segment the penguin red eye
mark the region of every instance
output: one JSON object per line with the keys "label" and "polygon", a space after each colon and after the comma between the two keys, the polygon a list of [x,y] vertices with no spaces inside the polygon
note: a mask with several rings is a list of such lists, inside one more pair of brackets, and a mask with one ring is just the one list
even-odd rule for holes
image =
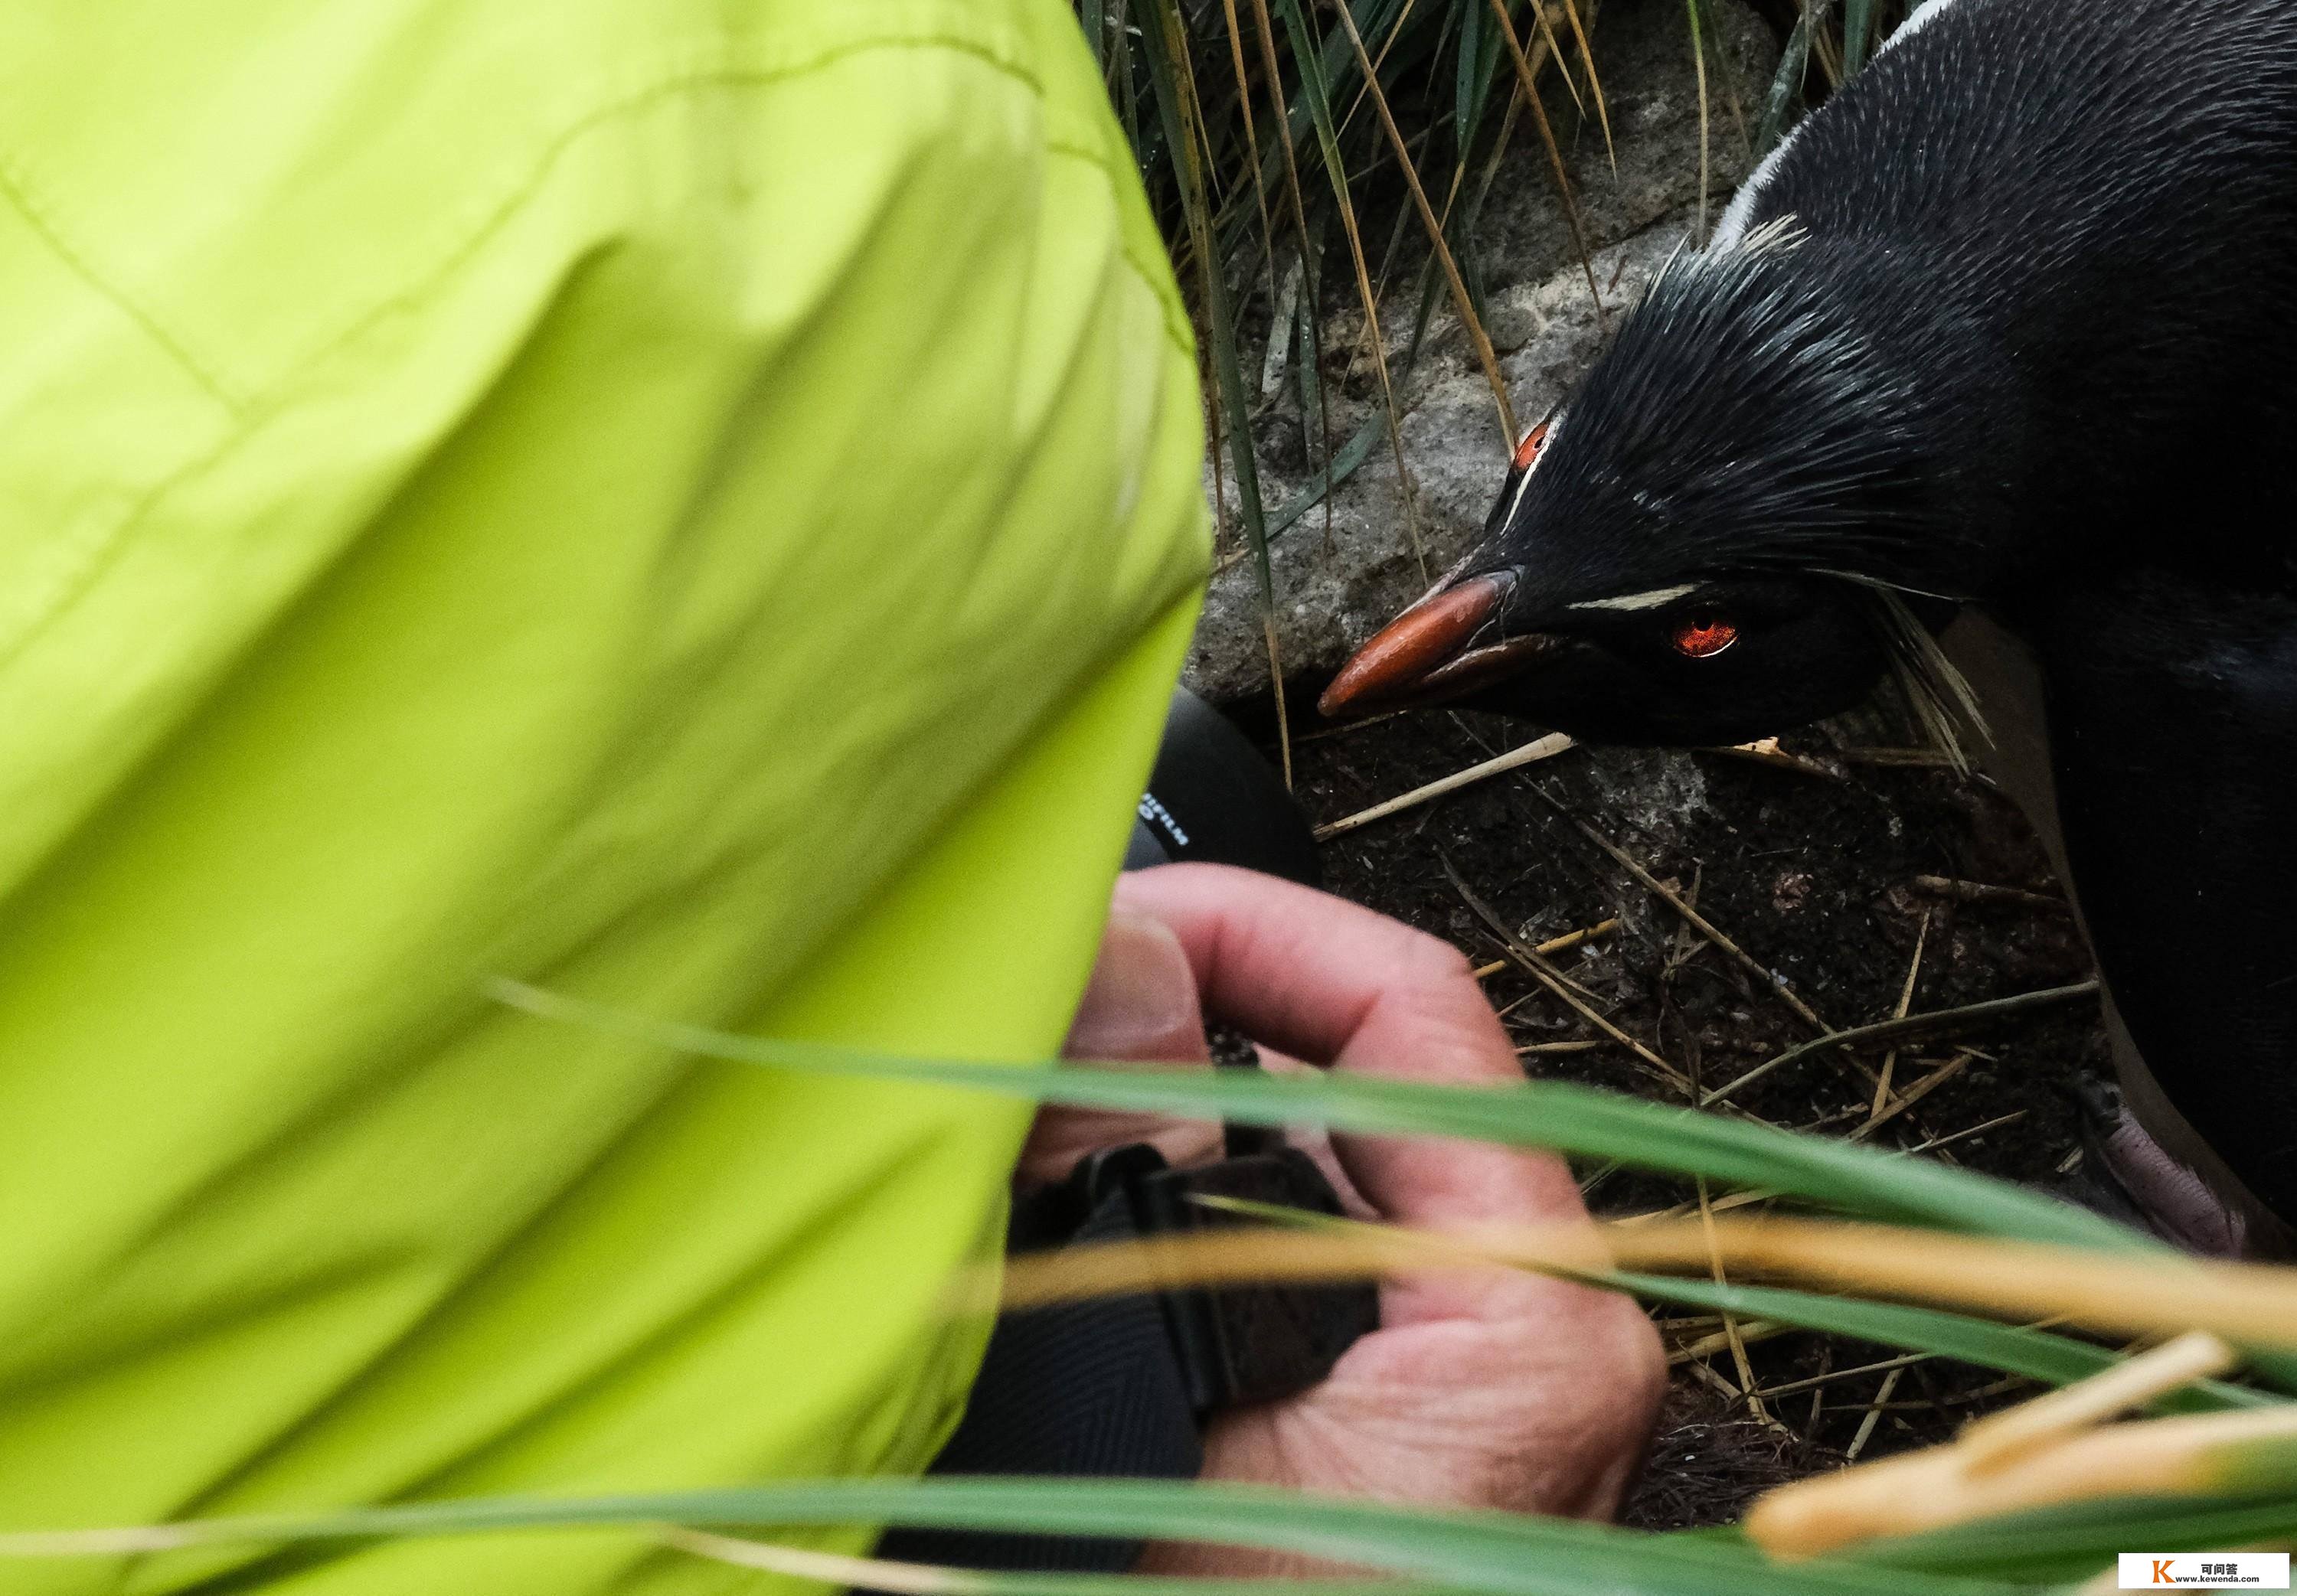
{"label": "penguin red eye", "polygon": [[1737,639],[1739,633],[1736,626],[1708,612],[1695,612],[1676,623],[1670,636],[1671,646],[1679,653],[1690,658],[1701,659],[1714,656],[1729,648]]}

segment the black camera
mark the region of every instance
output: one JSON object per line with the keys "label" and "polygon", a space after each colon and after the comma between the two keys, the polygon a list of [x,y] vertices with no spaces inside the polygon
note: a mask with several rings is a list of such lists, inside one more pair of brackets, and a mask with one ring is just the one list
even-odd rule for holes
{"label": "black camera", "polygon": [[1306,819],[1275,770],[1233,724],[1187,688],[1175,689],[1160,750],[1140,805],[1124,864],[1127,870],[1187,860],[1240,866],[1319,887],[1321,875],[1314,837]]}
{"label": "black camera", "polygon": [[[1377,1290],[1362,1284],[1190,1288],[1062,1305],[1002,1318],[993,1333],[964,1420],[933,1468],[935,1474],[1025,1474],[1078,1477],[1193,1477],[1200,1463],[1199,1426],[1213,1411],[1292,1395],[1320,1382],[1347,1347],[1379,1323]],[[1057,1187],[1017,1193],[1006,1244],[1010,1255],[1251,1223],[1216,1200],[1239,1198],[1339,1215],[1338,1197],[1314,1161],[1272,1130],[1230,1126],[1222,1160],[1176,1169],[1146,1142],[1098,1151]],[[1321,878],[1313,830],[1277,773],[1234,726],[1191,692],[1174,692],[1163,744],[1138,810],[1125,869],[1194,860],[1248,868],[1315,887]],[[883,1556],[994,1569],[1117,1571],[1131,1565],[1138,1544],[1107,1540],[906,1530],[887,1536]]]}

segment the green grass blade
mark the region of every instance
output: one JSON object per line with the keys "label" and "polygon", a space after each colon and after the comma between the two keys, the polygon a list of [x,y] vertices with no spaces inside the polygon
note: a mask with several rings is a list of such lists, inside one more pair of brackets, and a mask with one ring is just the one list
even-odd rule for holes
{"label": "green grass blade", "polygon": [[1128,0],[1114,0],[1107,20],[1107,55],[1104,74],[1129,144],[1144,167],[1147,163],[1139,117],[1131,46],[1132,26],[1128,12]]}
{"label": "green grass blade", "polygon": [[1782,1566],[1735,1538],[1652,1535],[1590,1524],[1483,1512],[1420,1510],[1249,1487],[1145,1481],[955,1477],[940,1479],[829,1481],[581,1498],[486,1498],[318,1514],[268,1516],[172,1526],[120,1543],[92,1534],[0,1535],[0,1556],[98,1555],[234,1543],[284,1543],[617,1526],[762,1530],[803,1526],[899,1524],[934,1527],[1190,1540],[1272,1549],[1375,1567],[1488,1596],[2007,1596],[2012,1588],[1994,1582],[1928,1576],[1902,1567],[1821,1561]]}
{"label": "green grass blade", "polygon": [[[2004,1238],[2127,1252],[2163,1252],[2153,1238],[2059,1200],[1968,1170],[1550,1081],[1482,1089],[1328,1071],[1297,1075],[1171,1067],[998,1064],[927,1059],[729,1033],[638,1016],[510,982],[494,983],[493,995],[529,1012],[681,1051],[749,1064],[966,1088],[1029,1099],[1272,1126],[1305,1123],[1367,1133],[1439,1136],[1539,1148],[1782,1194],[1850,1215]],[[2245,1347],[2251,1367],[2279,1388],[2297,1391],[2297,1354]]]}
{"label": "green grass blade", "polygon": [[[1313,32],[1298,0],[1278,0],[1278,7],[1300,76],[1300,95],[1316,133],[1346,239],[1380,383],[1382,412],[1396,468],[1399,492],[1411,481],[1401,442],[1400,415],[1379,327],[1378,294],[1372,284],[1331,112],[1329,82]],[[1410,493],[1404,493],[1402,507],[1416,558],[1425,572],[1426,564]],[[1350,37],[1344,29],[1340,37],[1326,42],[1346,53]]]}
{"label": "green grass blade", "polygon": [[1843,24],[1843,70],[1846,79],[1857,71],[1868,57],[1875,20],[1875,0],[1845,0]]}
{"label": "green grass blade", "polygon": [[[729,1536],[714,1531],[673,1529],[663,1537],[672,1548],[719,1561],[859,1591],[909,1592],[910,1596],[1270,1596],[1267,1579],[1124,1574],[1013,1572],[827,1556],[753,1535]],[[1315,1596],[1469,1596],[1462,1587],[1384,1577],[1315,1581]]]}
{"label": "green grass blade", "polygon": [[1482,53],[1481,36],[1485,29],[1482,9],[1471,4],[1460,7],[1460,35],[1456,44],[1454,96],[1454,139],[1464,150],[1474,119],[1478,91],[1477,70]]}
{"label": "green grass blade", "polygon": [[[1624,1271],[1584,1278],[1645,1298],[1783,1323],[1912,1351],[1923,1352],[2060,1386],[2095,1375],[2126,1360],[2116,1353],[2048,1331],[2006,1326],[1958,1313],[1781,1288],[1729,1284]],[[2154,1409],[2162,1412],[2202,1412],[2243,1407],[2283,1405],[2281,1398],[2219,1381],[2204,1381],[2166,1397]]]}
{"label": "green grass blade", "polygon": [[1268,517],[1268,536],[1272,540],[1297,522],[1359,468],[1386,433],[1388,424],[1385,413],[1374,413],[1331,457],[1321,473]]}
{"label": "green grass blade", "polygon": [[2095,1500],[2032,1510],[1872,1543],[1851,1554],[1861,1564],[1933,1574],[1969,1573],[2027,1581],[2071,1580],[2112,1566],[2116,1553],[2125,1551],[2176,1551],[2290,1543],[2297,1539],[2297,1501],[2285,1493],[2276,1498],[2247,1501],[2155,1499]]}
{"label": "green grass blade", "polygon": [[1198,264],[1201,294],[1231,465],[1236,479],[1247,547],[1254,561],[1264,613],[1272,609],[1272,575],[1268,556],[1265,516],[1250,428],[1250,413],[1226,280],[1226,268],[1210,218],[1209,198],[1192,139],[1193,102],[1184,93],[1175,53],[1186,47],[1185,26],[1175,0],[1150,0],[1141,27],[1142,53],[1178,177],[1191,243]]}
{"label": "green grass blade", "polygon": [[[1297,115],[1313,132],[1337,200],[1347,202],[1347,177],[1330,108],[1332,88],[1322,58],[1323,52],[1297,0],[1276,0],[1276,10],[1284,25],[1286,38],[1298,75]],[[1349,57],[1344,39],[1337,42],[1338,53],[1344,62]]]}
{"label": "green grass blade", "polygon": [[1461,31],[1457,47],[1454,91],[1454,141],[1459,162],[1465,164],[1486,110],[1501,62],[1502,42],[1486,10],[1478,4],[1462,4],[1459,8]]}
{"label": "green grass blade", "polygon": [[[1302,293],[1297,302],[1302,358],[1298,363],[1304,437],[1313,438],[1305,451],[1312,461],[1320,455],[1329,460],[1331,450],[1330,414],[1321,379],[1321,255],[1324,213],[1320,207],[1313,226],[1299,175],[1297,146],[1282,86],[1274,23],[1267,0],[1250,0],[1254,37],[1264,77],[1263,86],[1276,111],[1276,147],[1262,159],[1266,162],[1280,157],[1284,195],[1294,226],[1302,274]],[[1331,517],[1328,507],[1325,519],[1328,537]],[[1264,186],[1264,176],[1256,176],[1256,182]]]}
{"label": "green grass blade", "polygon": [[1782,48],[1779,67],[1767,93],[1755,142],[1754,154],[1758,160],[1768,152],[1783,135],[1807,73],[1813,31],[1824,16],[1829,0],[1806,0]]}
{"label": "green grass blade", "polygon": [[[1312,462],[1322,460],[1319,479],[1324,485],[1314,497],[1327,498],[1330,488],[1338,480],[1331,475],[1333,455],[1329,407],[1321,371],[1321,351],[1318,290],[1320,275],[1311,252],[1304,251],[1302,293],[1296,306],[1295,375],[1300,403],[1306,457]],[[1291,522],[1271,516],[1266,535],[1272,540]],[[1379,436],[1379,427],[1370,431],[1367,446]]]}
{"label": "green grass blade", "polygon": [[1042,1066],[925,1059],[789,1041],[749,1037],[650,1018],[509,983],[496,983],[495,995],[531,1013],[615,1033],[672,1049],[750,1064],[968,1088],[1025,1098],[1272,1125],[1305,1122],[1363,1132],[1443,1136],[1542,1148],[1775,1191],[1865,1217],[2029,1240],[2120,1249],[2153,1246],[2135,1232],[2071,1205],[1965,1170],[1550,1081],[1479,1088],[1324,1072],[1300,1075],[1151,1066]]}

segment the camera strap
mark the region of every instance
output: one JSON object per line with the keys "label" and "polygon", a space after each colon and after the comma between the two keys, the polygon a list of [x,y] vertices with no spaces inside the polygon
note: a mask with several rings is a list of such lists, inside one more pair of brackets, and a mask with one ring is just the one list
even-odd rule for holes
{"label": "camera strap", "polygon": [[[930,1471],[937,1475],[1027,1475],[1078,1477],[1194,1478],[1201,1467],[1200,1424],[1211,1412],[1293,1394],[1321,1381],[1347,1346],[1378,1324],[1377,1291],[1371,1286],[1263,1285],[1212,1290],[1180,1289],[1052,1306],[1001,1316],[992,1333],[964,1419]],[[1226,1197],[1339,1215],[1338,1197],[1311,1158],[1272,1136],[1231,1131],[1231,1156],[1214,1163],[1175,1169],[1146,1143],[1107,1150],[1086,1158],[1066,1182],[1016,1197],[1008,1234],[1008,1255],[1256,1222],[1200,1200]],[[1121,1572],[1138,1558],[1139,1542],[899,1528],[884,1537],[880,1557],[1002,1570]]]}

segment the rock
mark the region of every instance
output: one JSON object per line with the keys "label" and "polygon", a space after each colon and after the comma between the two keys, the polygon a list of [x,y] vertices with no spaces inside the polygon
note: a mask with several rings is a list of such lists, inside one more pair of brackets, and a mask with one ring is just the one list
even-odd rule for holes
{"label": "rock", "polygon": [[1585,750],[1590,787],[1603,813],[1623,822],[1635,833],[1664,843],[1672,843],[1688,820],[1710,809],[1706,772],[1690,754],[1678,750],[1628,747],[1597,747]]}
{"label": "rock", "polygon": [[[1527,425],[1560,402],[1601,348],[1610,318],[1634,301],[1652,273],[1699,226],[1700,175],[1697,92],[1684,9],[1673,0],[1609,0],[1593,37],[1618,155],[1615,177],[1593,119],[1581,126],[1551,72],[1548,100],[1595,251],[1592,265],[1605,310],[1599,317],[1534,133],[1520,128],[1478,226],[1492,337],[1519,423]],[[1380,307],[1402,415],[1397,430],[1407,473],[1399,481],[1393,444],[1383,439],[1328,503],[1311,509],[1271,542],[1271,566],[1282,665],[1288,680],[1313,681],[1333,673],[1354,645],[1421,592],[1480,532],[1512,440],[1502,437],[1489,386],[1448,306],[1432,320],[1417,369],[1405,377],[1392,350],[1408,335],[1414,306],[1405,291]],[[1751,164],[1727,103],[1733,94],[1748,123],[1757,118],[1777,55],[1767,29],[1741,0],[1713,0],[1708,214],[1715,215]],[[1265,693],[1271,681],[1255,572],[1238,549],[1214,580],[1185,673],[1188,685],[1218,703]],[[1321,324],[1335,448],[1379,412],[1377,372],[1363,358],[1363,316],[1326,273],[1336,307]],[[1272,515],[1313,478],[1296,415],[1283,406],[1256,424],[1263,497]],[[1229,481],[1225,511],[1235,543],[1236,488]]]}

